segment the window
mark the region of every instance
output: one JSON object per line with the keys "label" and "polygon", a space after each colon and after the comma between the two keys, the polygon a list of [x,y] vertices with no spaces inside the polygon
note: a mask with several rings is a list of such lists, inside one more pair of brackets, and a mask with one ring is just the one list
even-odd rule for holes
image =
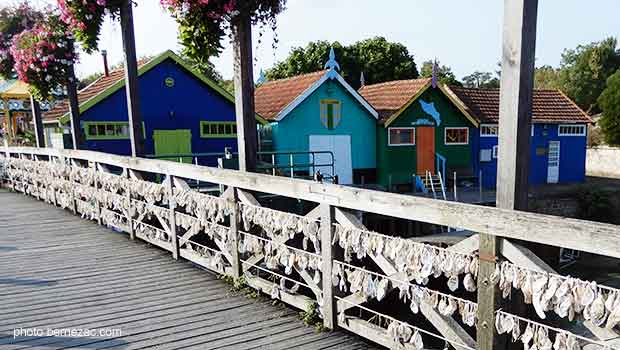
{"label": "window", "polygon": [[339,124],[341,119],[341,102],[338,100],[334,100],[326,99],[320,101],[320,112],[321,122],[328,130],[332,130],[336,128]]}
{"label": "window", "polygon": [[493,159],[497,159],[498,157],[498,145],[494,145],[492,149],[492,155]]}
{"label": "window", "polygon": [[389,136],[388,145],[391,146],[402,146],[415,145],[415,128],[411,127],[404,127],[400,128],[388,128],[388,138]]}
{"label": "window", "polygon": [[129,139],[129,129],[128,122],[83,122],[83,126],[86,138],[86,140],[106,140],[125,139]]}
{"label": "window", "polygon": [[446,145],[467,145],[469,136],[469,129],[466,127],[446,127],[444,130],[444,141]]}
{"label": "window", "polygon": [[558,134],[560,136],[585,136],[586,134],[586,126],[584,125],[559,125]]}
{"label": "window", "polygon": [[480,133],[481,137],[497,137],[498,135],[498,125],[496,124],[482,124],[480,128]]}
{"label": "window", "polygon": [[204,121],[200,121],[200,127],[201,137],[206,138],[235,138],[237,135],[237,129],[236,122],[220,122]]}

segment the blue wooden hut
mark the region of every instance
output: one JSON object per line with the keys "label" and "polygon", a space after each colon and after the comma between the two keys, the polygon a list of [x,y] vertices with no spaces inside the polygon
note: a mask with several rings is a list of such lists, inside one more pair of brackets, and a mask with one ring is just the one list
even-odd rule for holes
{"label": "blue wooden hut", "polygon": [[[145,142],[145,153],[157,156],[173,154],[206,153],[223,153],[226,147],[230,147],[234,153],[237,149],[234,97],[207,77],[193,69],[189,64],[171,51],[167,51],[138,66],[139,90],[143,120],[143,131]],[[126,89],[123,69],[116,69],[101,77],[79,92],[80,118],[82,137],[80,148],[123,155],[130,155]],[[43,117],[46,131],[53,147],[65,147],[70,138],[62,136],[68,134],[69,110],[67,100],[59,103]],[[217,157],[200,157],[202,164],[214,165]]]}
{"label": "blue wooden hut", "polygon": [[[459,179],[478,183],[481,179],[483,187],[494,188],[497,180],[499,101],[499,89],[480,89],[449,86],[432,83],[431,79],[413,79],[368,85],[361,88],[360,92],[380,114],[377,138],[377,163],[378,183],[385,187],[410,184],[415,176],[424,177],[427,171],[433,174],[441,173],[444,180],[452,178],[455,172]],[[530,168],[529,175],[530,184],[583,182],[585,178],[585,164],[587,135],[587,124],[592,122],[588,115],[559,90],[534,90],[533,97]]]}
{"label": "blue wooden hut", "polygon": [[[314,159],[317,163],[324,164],[331,162],[329,154],[319,154],[315,156],[305,152],[326,151],[333,153],[334,172],[339,178],[340,184],[368,183],[373,182],[376,176],[376,131],[378,114],[368,102],[344,80],[338,72],[339,67],[332,50],[324,70],[280,80],[264,82],[255,91],[256,111],[269,122],[271,130],[271,147],[276,153],[303,152],[299,154],[282,154],[276,158],[278,164],[287,163],[291,161],[295,164],[307,164]],[[318,167],[324,174],[331,171],[324,167]],[[311,168],[304,171],[312,172]],[[302,165],[298,170],[304,170]]]}

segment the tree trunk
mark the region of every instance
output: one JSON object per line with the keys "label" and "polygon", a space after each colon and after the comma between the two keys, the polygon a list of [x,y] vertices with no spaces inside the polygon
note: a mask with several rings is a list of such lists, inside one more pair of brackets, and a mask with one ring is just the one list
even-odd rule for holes
{"label": "tree trunk", "polygon": [[41,148],[46,147],[45,143],[43,126],[42,121],[41,111],[39,102],[31,95],[30,98],[32,114],[33,121],[35,134],[36,147]]}

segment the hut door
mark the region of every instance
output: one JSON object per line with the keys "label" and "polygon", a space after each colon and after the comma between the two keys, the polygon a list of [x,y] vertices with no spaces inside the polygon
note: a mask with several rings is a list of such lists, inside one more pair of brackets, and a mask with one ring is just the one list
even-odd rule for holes
{"label": "hut door", "polygon": [[[177,130],[154,130],[153,135],[155,156],[170,155],[184,155],[191,154],[191,130],[185,129],[179,129]],[[179,161],[180,158],[185,163],[192,163],[192,157],[185,157],[183,158],[175,157],[173,158],[165,158],[168,160]]]}
{"label": "hut door", "polygon": [[430,171],[433,175],[435,172],[435,127],[416,127],[416,147],[417,151],[416,153],[417,165],[416,170],[418,175],[424,175],[426,171]]}
{"label": "hut door", "polygon": [[550,141],[548,151],[548,164],[547,179],[547,183],[559,183],[560,161],[560,141]]}

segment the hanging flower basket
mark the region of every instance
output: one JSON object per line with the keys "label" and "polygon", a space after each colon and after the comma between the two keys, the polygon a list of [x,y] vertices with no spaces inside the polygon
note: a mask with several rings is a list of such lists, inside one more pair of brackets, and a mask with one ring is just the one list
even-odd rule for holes
{"label": "hanging flower basket", "polygon": [[173,15],[179,25],[179,37],[185,48],[185,53],[191,58],[203,58],[218,55],[222,48],[221,42],[230,27],[230,23],[240,13],[249,13],[253,24],[267,25],[275,29],[277,15],[282,12],[287,0],[160,0],[161,4]]}
{"label": "hanging flower basket", "polygon": [[30,29],[43,19],[43,14],[31,7],[28,3],[24,2],[14,7],[5,7],[0,10],[0,76],[9,79],[13,78],[14,72],[14,66],[15,62],[10,52],[11,44],[14,36],[25,30]]}
{"label": "hanging flower basket", "polygon": [[15,62],[15,69],[18,75],[19,79],[29,84],[31,94],[39,100],[48,100],[53,91],[66,83],[67,75],[67,68],[74,64],[77,59],[73,47],[71,33],[63,29],[59,21],[49,20],[44,24],[40,24],[15,36],[10,50]]}
{"label": "hanging flower basket", "polygon": [[118,18],[120,15],[120,9],[122,4],[122,0],[56,0],[61,13],[61,20],[68,25],[70,29],[74,32],[76,40],[80,42],[85,52],[90,53],[97,50],[98,46],[98,39],[105,15],[108,14],[113,18]]}

